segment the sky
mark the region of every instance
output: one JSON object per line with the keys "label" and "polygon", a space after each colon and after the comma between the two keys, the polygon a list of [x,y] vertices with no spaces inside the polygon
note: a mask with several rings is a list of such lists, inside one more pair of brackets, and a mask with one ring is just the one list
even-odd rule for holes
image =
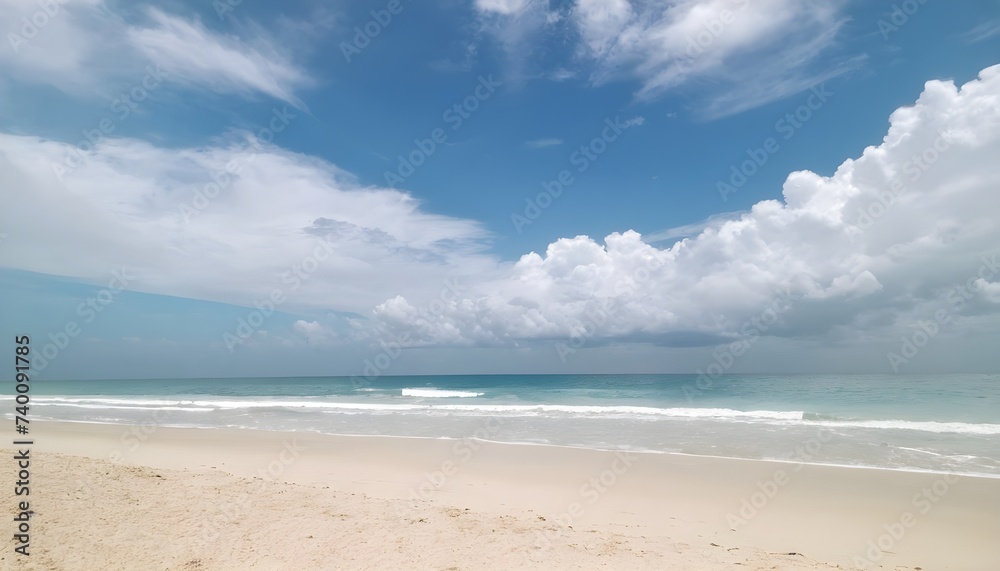
{"label": "sky", "polygon": [[813,0],[478,0],[123,2],[111,0],[0,0],[0,194],[1,335],[31,337],[36,379],[359,375],[549,373],[911,373],[1000,371],[1000,193],[1000,2]]}

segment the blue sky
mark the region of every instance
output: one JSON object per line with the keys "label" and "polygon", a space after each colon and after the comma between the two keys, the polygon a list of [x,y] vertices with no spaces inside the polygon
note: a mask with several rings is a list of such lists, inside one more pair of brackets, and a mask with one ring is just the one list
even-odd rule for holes
{"label": "blue sky", "polygon": [[[432,2],[128,3],[97,0],[69,3],[46,15],[36,3],[1,0],[6,45],[0,48],[0,185],[10,208],[0,216],[0,280],[6,292],[4,334],[30,334],[54,356],[38,374],[51,378],[359,374],[384,353],[378,374],[493,372],[692,372],[716,364],[727,371],[995,371],[1000,282],[989,263],[1000,243],[988,217],[995,199],[997,138],[996,54],[1000,53],[1000,2],[625,1],[443,0]],[[948,318],[910,358],[906,342],[942,307]],[[902,177],[911,179],[870,225],[858,216]],[[103,291],[107,303],[91,316],[79,306]],[[81,328],[64,346],[57,341],[69,322]],[[973,283],[960,306],[952,288]],[[108,290],[115,271],[132,277]],[[766,312],[785,295],[790,309]],[[914,171],[913,156],[935,158]],[[400,171],[401,156],[422,164]],[[546,193],[562,175],[557,197]]]}

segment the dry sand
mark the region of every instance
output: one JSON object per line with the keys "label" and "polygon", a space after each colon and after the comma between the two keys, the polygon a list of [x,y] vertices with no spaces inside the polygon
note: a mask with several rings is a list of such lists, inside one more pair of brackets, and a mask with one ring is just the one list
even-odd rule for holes
{"label": "dry sand", "polygon": [[[994,571],[1000,569],[1000,480],[660,454],[624,454],[565,448],[464,441],[77,424],[33,423],[30,558],[15,555],[11,538],[0,553],[0,569],[116,570],[371,569],[816,569],[852,568],[871,554],[871,569],[944,569]],[[13,452],[3,449],[0,474],[6,474],[0,514],[8,538],[14,531]]]}

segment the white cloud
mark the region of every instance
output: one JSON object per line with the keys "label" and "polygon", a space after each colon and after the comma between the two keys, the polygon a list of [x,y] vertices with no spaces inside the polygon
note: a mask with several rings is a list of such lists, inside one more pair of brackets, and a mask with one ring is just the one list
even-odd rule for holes
{"label": "white cloud", "polygon": [[[1000,66],[994,66],[959,90],[952,82],[930,81],[915,105],[896,110],[883,143],[866,149],[860,158],[845,161],[830,178],[804,170],[787,176],[782,200],[766,200],[734,218],[711,220],[693,236],[662,250],[645,243],[636,232],[614,233],[600,243],[585,236],[557,240],[542,254],[527,254],[499,277],[470,285],[470,294],[450,301],[437,320],[420,319],[407,296],[395,296],[377,307],[374,314],[396,334],[404,330],[420,341],[450,344],[505,344],[527,339],[561,339],[580,333],[598,339],[627,339],[669,343],[734,338],[746,322],[786,291],[793,305],[771,332],[778,335],[832,336],[863,332],[874,337],[929,317],[940,307],[952,311],[945,296],[957,284],[984,277],[979,269],[1000,253],[1000,228],[994,219],[1000,210],[1000,166],[995,159],[1000,153]],[[994,296],[994,286],[986,283],[982,296]]]}
{"label": "white cloud", "polygon": [[[18,189],[17,205],[0,211],[0,226],[9,235],[0,254],[0,266],[106,282],[111,271],[126,266],[135,277],[130,290],[249,305],[279,288],[287,297],[285,308],[306,307],[363,312],[398,292],[401,283],[417,292],[439,291],[446,277],[489,272],[496,263],[482,254],[486,233],[476,222],[427,213],[413,197],[401,191],[360,185],[350,176],[323,160],[264,145],[257,150],[241,142],[194,148],[169,149],[132,139],[108,138],[60,183],[52,168],[73,150],[66,144],[29,137],[0,135],[0,189]],[[309,269],[308,257],[325,258],[300,280],[282,276],[298,267]],[[223,174],[228,167],[238,174]],[[331,244],[321,249],[321,239]]]}
{"label": "white cloud", "polygon": [[76,0],[64,4],[54,3],[59,11],[44,20],[45,24],[34,29],[26,28],[22,20],[43,12],[37,3],[14,0],[0,0],[0,29],[10,30],[16,39],[8,35],[7,40],[11,45],[0,51],[0,69],[9,81],[50,85],[67,93],[89,97],[114,95],[124,85],[134,84],[142,79],[150,63],[164,67],[173,86],[246,96],[263,94],[304,108],[295,91],[310,84],[308,76],[281,47],[282,43],[259,27],[250,24],[241,29],[242,38],[211,30],[199,21],[192,21],[154,9],[142,11],[143,17],[140,21],[127,21],[114,5],[101,0]]}
{"label": "white cloud", "polygon": [[328,343],[335,339],[336,335],[333,331],[316,321],[309,322],[304,320],[298,320],[292,326],[293,331],[304,337],[307,343],[311,345],[320,345]]}
{"label": "white cloud", "polygon": [[653,97],[667,90],[696,81],[710,80],[716,91],[705,112],[713,116],[733,113],[795,93],[843,71],[840,67],[811,72],[810,65],[833,43],[844,20],[839,11],[842,1],[826,2],[815,0],[765,0],[752,3],[740,0],[679,0],[655,3],[633,3],[626,1],[578,0],[573,15],[583,39],[583,55],[594,60],[597,67],[593,80],[600,83],[626,75],[636,78],[643,84],[637,93],[642,97]]}
{"label": "white cloud", "polygon": [[480,17],[480,31],[499,44],[508,59],[508,67],[504,75],[511,81],[519,81],[530,75],[526,70],[528,66],[534,64],[534,55],[529,47],[545,40],[546,36],[543,32],[561,22],[559,12],[550,11],[548,0],[476,0],[475,7]]}
{"label": "white cloud", "polygon": [[963,35],[969,43],[976,43],[1000,34],[1000,17],[980,24]]}
{"label": "white cloud", "polygon": [[550,75],[550,78],[554,81],[558,82],[562,82],[573,78],[577,76],[577,72],[563,68],[554,70]]}
{"label": "white cloud", "polygon": [[642,126],[645,122],[645,118],[642,116],[635,116],[624,121],[626,128],[636,126]]}
{"label": "white cloud", "polygon": [[592,55],[599,58],[606,57],[620,44],[633,40],[623,34],[630,21],[636,17],[629,0],[579,0],[576,5],[575,12],[575,19],[587,48]]}
{"label": "white cloud", "polygon": [[148,27],[133,27],[127,31],[128,43],[152,61],[170,71],[174,79],[193,86],[206,87],[218,93],[234,93],[246,95],[259,92],[302,108],[303,104],[294,94],[295,89],[310,83],[307,74],[290,60],[266,34],[259,32],[251,43],[210,31],[199,22],[190,22],[155,9],[148,11],[154,25]]}
{"label": "white cloud", "polygon": [[714,215],[703,221],[663,230],[646,236],[645,241],[652,244],[653,243],[668,241],[696,236],[705,231],[706,229],[719,226],[721,222],[731,220],[737,220],[745,213],[721,213],[723,214]]}
{"label": "white cloud", "polygon": [[531,0],[475,0],[475,5],[478,10],[488,13],[495,13],[503,15],[515,15],[524,11],[526,7],[530,4]]}
{"label": "white cloud", "polygon": [[620,80],[639,81],[638,98],[653,98],[680,86],[697,88],[703,106],[697,111],[710,118],[733,114],[788,96],[860,66],[866,59],[862,56],[836,62],[823,60],[835,43],[846,19],[841,12],[846,0],[577,0],[557,9],[544,0],[477,0],[474,5],[480,16],[482,27],[507,53],[513,69],[507,73],[519,77],[530,64],[553,70],[532,74],[560,81],[576,74],[566,69],[566,61],[551,61],[563,46],[550,44],[554,36],[575,49],[574,69],[587,69],[594,85]]}
{"label": "white cloud", "polygon": [[[363,185],[326,161],[268,146],[253,150],[238,142],[174,150],[131,139],[108,138],[60,184],[51,168],[73,150],[69,145],[31,137],[0,135],[0,188],[19,190],[0,212],[0,226],[7,235],[0,253],[0,266],[106,282],[111,271],[125,266],[136,278],[130,286],[139,291],[244,304],[264,298],[275,288],[288,297],[286,308],[333,309],[371,315],[392,334],[406,331],[421,344],[515,344],[521,340],[560,339],[583,332],[597,340],[628,340],[688,344],[731,338],[781,292],[787,291],[794,303],[771,334],[827,337],[863,333],[867,340],[933,314],[954,284],[983,277],[982,298],[993,300],[999,276],[978,275],[982,257],[999,254],[1000,166],[994,159],[1000,152],[1000,69],[997,65],[959,89],[950,82],[930,81],[915,105],[895,111],[886,138],[826,178],[806,170],[788,175],[781,200],[761,201],[748,212],[683,230],[693,235],[667,249],[656,248],[631,231],[613,234],[599,242],[584,236],[556,240],[541,254],[531,253],[508,265],[485,253],[486,231],[476,222],[428,213],[406,192]],[[281,277],[319,251],[330,256],[294,286]],[[202,204],[191,201],[214,177],[222,184],[217,197]],[[446,276],[459,278],[461,295],[440,296]],[[321,330],[305,321],[296,330],[307,338]],[[969,304],[965,311],[995,312],[995,304]],[[239,168],[229,181],[217,174],[229,164]],[[186,221],[181,207],[205,204]],[[891,193],[895,181],[905,182],[905,192]],[[317,251],[320,238],[331,245]],[[431,300],[438,306],[427,319]]]}
{"label": "white cloud", "polygon": [[[48,84],[68,92],[93,89],[102,82],[90,67],[90,61],[105,60],[104,77],[113,76],[120,71],[111,63],[121,58],[106,44],[110,39],[104,32],[109,29],[122,26],[120,19],[107,12],[103,0],[85,0],[56,4],[59,10],[49,17],[37,3],[18,0],[0,0],[0,30],[4,31],[4,45],[0,52],[0,75],[7,76],[0,81],[9,81],[15,77],[22,82]],[[45,25],[38,26],[32,22],[33,17]]]}
{"label": "white cloud", "polygon": [[1000,281],[991,282],[981,278],[980,278],[974,282],[983,298],[992,303],[1000,304]]}

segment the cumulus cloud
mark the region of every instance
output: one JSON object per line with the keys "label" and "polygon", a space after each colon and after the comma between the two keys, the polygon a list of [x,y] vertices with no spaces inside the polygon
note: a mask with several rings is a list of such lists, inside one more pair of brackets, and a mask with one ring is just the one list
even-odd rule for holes
{"label": "cumulus cloud", "polygon": [[316,321],[311,322],[303,320],[298,320],[292,326],[293,331],[305,338],[306,342],[311,345],[321,345],[329,342],[337,336],[333,331]]}
{"label": "cumulus cloud", "polygon": [[975,287],[981,294],[984,299],[991,303],[1000,304],[1000,281],[993,282],[980,278],[974,282]]}
{"label": "cumulus cloud", "polygon": [[[889,331],[948,307],[945,295],[954,285],[977,277],[1000,252],[1000,229],[994,217],[1000,210],[1000,166],[994,158],[1000,155],[1000,66],[994,66],[960,89],[950,81],[929,81],[915,105],[899,109],[891,115],[889,131],[880,145],[867,148],[859,158],[845,161],[830,178],[806,170],[790,174],[784,184],[783,199],[757,202],[749,212],[708,221],[696,234],[662,250],[647,243],[635,232],[614,233],[600,242],[585,236],[556,240],[543,254],[527,253],[501,276],[471,285],[471,294],[451,300],[435,319],[418,318],[418,302],[397,295],[374,308],[375,317],[395,336],[405,332],[420,343],[465,344],[511,344],[523,340],[556,339],[579,335],[598,340],[622,339],[677,344],[699,339],[707,343],[738,337],[745,323],[780,298],[792,306],[769,332],[776,335],[830,335],[852,331]],[[995,293],[994,284],[984,282],[982,295],[990,299]]]}

